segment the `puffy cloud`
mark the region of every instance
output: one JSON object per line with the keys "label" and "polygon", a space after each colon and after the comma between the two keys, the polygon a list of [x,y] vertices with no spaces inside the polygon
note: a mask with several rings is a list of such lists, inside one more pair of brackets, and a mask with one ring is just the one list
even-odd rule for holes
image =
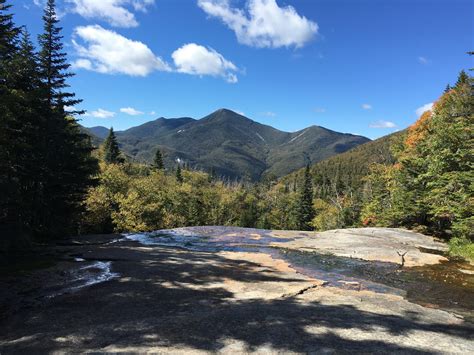
{"label": "puffy cloud", "polygon": [[205,11],[208,15],[221,19],[228,27],[234,31],[239,42],[246,45],[257,47],[268,47],[273,48],[294,46],[295,47],[301,47],[314,38],[318,31],[318,24],[309,20],[303,16],[300,16],[292,6],[280,7],[275,0],[248,0],[247,5],[245,10],[231,7],[229,0],[198,0],[198,6]]}
{"label": "puffy cloud", "polygon": [[390,121],[380,120],[379,121],[371,123],[369,126],[371,128],[387,129],[388,128],[396,128],[397,126],[396,124]]}
{"label": "puffy cloud", "polygon": [[115,112],[108,111],[100,108],[98,110],[87,113],[86,116],[91,116],[95,118],[100,118],[104,119],[108,118],[112,118],[116,115]]}
{"label": "puffy cloud", "polygon": [[175,68],[173,68],[162,59],[154,54],[146,44],[129,39],[113,31],[105,29],[98,25],[76,27],[73,42],[78,57],[73,63],[74,68],[94,71],[105,74],[122,74],[145,77],[155,71],[172,71],[195,75],[207,75],[224,78],[228,83],[236,83],[238,79],[236,73],[238,69],[234,64],[212,48],[208,48],[194,43],[186,44],[172,53],[172,57],[174,61]]}
{"label": "puffy cloud", "polygon": [[[73,43],[80,58],[73,63],[74,67],[98,72],[106,74],[115,74],[119,73],[134,76],[146,76],[155,70],[167,71],[171,70],[168,64],[154,54],[144,43],[128,39],[113,31],[107,30],[98,25],[78,27],[75,30]],[[78,44],[78,38],[85,44]]]}
{"label": "puffy cloud", "polygon": [[131,116],[137,116],[142,115],[145,113],[128,106],[127,108],[121,108],[120,111],[121,112]]}
{"label": "puffy cloud", "polygon": [[418,117],[420,117],[424,112],[428,111],[432,111],[434,104],[435,103],[428,103],[420,107],[415,111]]}
{"label": "puffy cloud", "polygon": [[236,83],[238,80],[235,73],[238,69],[233,63],[227,60],[219,53],[213,49],[204,47],[194,43],[185,44],[185,45],[173,52],[172,57],[178,72],[194,75],[207,75],[224,78],[230,83]]}
{"label": "puffy cloud", "polygon": [[372,105],[368,104],[362,104],[362,108],[365,110],[371,110],[373,108]]}
{"label": "puffy cloud", "polygon": [[71,11],[78,14],[87,19],[100,19],[105,21],[111,25],[117,27],[124,27],[126,28],[139,26],[134,13],[129,10],[132,8],[136,11],[140,11],[145,12],[149,6],[154,5],[154,0],[66,0],[66,2],[71,3],[72,7]]}

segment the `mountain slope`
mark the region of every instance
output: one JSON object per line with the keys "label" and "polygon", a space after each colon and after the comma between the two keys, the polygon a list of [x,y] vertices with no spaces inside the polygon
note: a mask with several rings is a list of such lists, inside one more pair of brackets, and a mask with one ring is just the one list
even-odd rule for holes
{"label": "mountain slope", "polygon": [[122,149],[137,160],[151,162],[157,147],[164,151],[165,163],[169,168],[175,165],[178,159],[198,169],[213,170],[219,175],[235,178],[247,177],[256,181],[264,174],[270,174],[280,177],[302,167],[310,162],[314,163],[343,152],[370,140],[364,137],[335,132],[321,127],[313,126],[299,132],[291,133],[280,131],[272,127],[258,123],[246,117],[229,110],[221,109],[199,120],[190,118],[160,119],[117,133],[117,137]]}
{"label": "mountain slope", "polygon": [[[312,166],[311,171],[315,181],[318,185],[335,186],[341,185],[354,191],[360,190],[363,185],[363,178],[368,175],[371,164],[375,163],[386,164],[393,164],[395,161],[391,151],[392,147],[402,138],[406,130],[394,133],[358,146],[355,148],[322,161]],[[302,169],[283,178],[288,182],[293,181],[296,174],[301,176],[304,172]]]}

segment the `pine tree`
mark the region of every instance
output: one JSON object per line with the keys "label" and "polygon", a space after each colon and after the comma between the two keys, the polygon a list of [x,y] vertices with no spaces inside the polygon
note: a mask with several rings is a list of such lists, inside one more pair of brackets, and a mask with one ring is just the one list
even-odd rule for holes
{"label": "pine tree", "polygon": [[298,209],[297,210],[297,218],[300,231],[301,230],[312,230],[311,222],[315,216],[315,213],[313,205],[313,191],[311,174],[309,165],[308,164],[305,170],[303,185],[300,192]]}
{"label": "pine tree", "polygon": [[462,87],[465,84],[469,83],[469,77],[467,73],[463,70],[462,70],[459,75],[455,87],[456,88]]}
{"label": "pine tree", "polygon": [[77,218],[81,209],[83,199],[88,188],[94,181],[93,177],[97,171],[97,161],[91,157],[92,148],[89,138],[81,132],[76,120],[72,115],[80,112],[66,112],[65,107],[73,107],[82,101],[75,99],[75,94],[65,91],[69,86],[65,80],[74,75],[67,70],[71,67],[63,50],[61,29],[58,25],[54,0],[48,0],[43,14],[44,33],[38,37],[41,48],[39,55],[39,73],[42,85],[43,99],[42,115],[44,122],[41,142],[37,145],[43,156],[44,168],[39,177],[39,185],[42,189],[37,193],[41,196],[37,209],[42,212],[35,222],[35,227],[39,235],[58,236],[74,231]]}
{"label": "pine tree", "polygon": [[7,4],[6,0],[0,0],[0,59],[2,63],[1,67],[2,71],[1,76],[2,82],[5,74],[3,71],[5,69],[5,65],[11,59],[18,48],[17,44],[18,42],[18,36],[20,32],[20,28],[16,27],[13,21],[13,15],[9,12],[12,6],[13,5]]}
{"label": "pine tree", "polygon": [[[14,99],[9,105],[14,118],[10,127],[14,133],[10,145],[11,152],[10,156],[11,164],[15,169],[14,174],[17,188],[15,202],[17,210],[17,222],[23,231],[30,230],[35,213],[35,206],[36,190],[38,185],[37,178],[43,169],[40,151],[37,146],[37,142],[41,140],[41,129],[42,125],[40,93],[41,85],[38,75],[37,57],[34,48],[27,31],[23,29],[18,51],[11,60],[10,65],[11,70],[7,78],[10,87],[16,94]],[[11,192],[15,190],[10,186]]]}
{"label": "pine tree", "polygon": [[113,128],[110,128],[108,137],[106,139],[103,145],[104,155],[104,160],[106,163],[113,164],[119,164],[124,162],[124,159],[122,158],[118,143],[114,132]]}
{"label": "pine tree", "polygon": [[[11,5],[7,4],[5,0],[0,0],[0,197],[0,235],[8,235],[7,231],[14,230],[18,228],[18,206],[16,202],[18,198],[19,186],[16,176],[16,168],[18,163],[16,160],[18,144],[17,139],[17,126],[21,123],[15,113],[15,103],[19,96],[15,91],[12,84],[9,80],[9,73],[11,73],[11,61],[18,51],[18,36],[19,30],[15,25],[13,21],[13,16],[10,12]],[[5,228],[5,232],[1,231]]]}
{"label": "pine tree", "polygon": [[444,93],[448,93],[451,89],[451,88],[450,84],[448,84],[445,89]]}
{"label": "pine tree", "polygon": [[181,184],[182,182],[183,184],[183,180],[182,171],[180,166],[179,163],[176,171],[176,178],[177,182]]}
{"label": "pine tree", "polygon": [[165,167],[164,166],[163,157],[161,153],[160,149],[157,149],[154,160],[153,165],[153,167],[157,170],[164,170]]}

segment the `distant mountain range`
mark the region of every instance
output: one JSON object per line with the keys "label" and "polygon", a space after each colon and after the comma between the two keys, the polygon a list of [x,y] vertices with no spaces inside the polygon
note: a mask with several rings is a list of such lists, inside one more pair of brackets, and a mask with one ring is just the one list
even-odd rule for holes
{"label": "distant mountain range", "polygon": [[[355,147],[370,141],[367,137],[340,133],[318,126],[312,126],[294,133],[283,132],[272,127],[258,123],[242,115],[227,109],[221,109],[199,120],[187,117],[169,119],[161,118],[127,130],[116,132],[121,149],[128,155],[139,161],[151,162],[157,148],[163,152],[166,166],[173,167],[179,162],[183,162],[195,168],[207,171],[213,170],[218,175],[234,178],[247,177],[255,181],[267,173],[281,177],[304,166],[309,163],[313,164],[338,154],[343,153]],[[95,144],[100,143],[108,134],[108,127],[93,127],[85,129],[92,137]]]}

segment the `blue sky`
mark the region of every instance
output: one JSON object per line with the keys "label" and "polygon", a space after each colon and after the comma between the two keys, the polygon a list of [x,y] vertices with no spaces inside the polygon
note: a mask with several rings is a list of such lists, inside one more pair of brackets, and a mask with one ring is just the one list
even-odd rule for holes
{"label": "blue sky", "polygon": [[[255,120],[286,131],[296,131],[311,125],[319,125],[338,131],[364,135],[370,138],[376,138],[408,126],[417,119],[416,110],[435,101],[447,84],[455,82],[458,72],[474,66],[465,52],[474,49],[474,1],[468,0],[183,0],[57,0],[68,54],[77,76],[69,81],[74,91],[84,100],[81,108],[88,110],[88,115],[81,120],[85,126],[112,126],[119,131],[160,117],[189,117],[200,118],[222,107],[238,111]],[[25,24],[35,36],[41,29],[41,0],[14,0],[17,24]]]}

